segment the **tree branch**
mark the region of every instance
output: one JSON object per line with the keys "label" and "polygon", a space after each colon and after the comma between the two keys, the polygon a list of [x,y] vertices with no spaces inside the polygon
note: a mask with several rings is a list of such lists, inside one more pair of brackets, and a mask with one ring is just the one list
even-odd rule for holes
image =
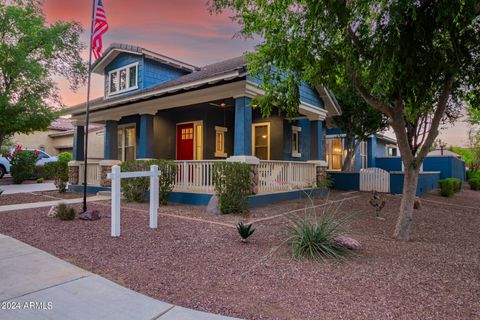
{"label": "tree branch", "polygon": [[362,98],[369,104],[374,108],[380,111],[390,117],[391,117],[392,113],[390,107],[374,97],[361,83],[361,80],[357,77],[356,73],[353,68],[349,68],[348,74],[353,85]]}
{"label": "tree branch", "polygon": [[431,122],[430,131],[428,135],[417,156],[417,159],[422,160],[426,157],[430,147],[433,143],[438,134],[438,129],[441,121],[445,112],[453,85],[454,77],[450,75],[446,80],[443,86],[435,112]]}

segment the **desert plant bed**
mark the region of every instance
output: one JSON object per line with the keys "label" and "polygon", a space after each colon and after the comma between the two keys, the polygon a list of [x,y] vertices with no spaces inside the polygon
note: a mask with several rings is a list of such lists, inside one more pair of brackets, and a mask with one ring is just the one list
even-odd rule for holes
{"label": "desert plant bed", "polygon": [[[164,214],[159,214],[159,229],[148,229],[148,212],[139,207],[122,207],[122,234],[120,238],[111,238],[108,203],[90,203],[89,207],[101,210],[103,218],[97,221],[62,221],[46,217],[49,208],[7,212],[0,214],[0,233],[9,235],[88,270],[97,273],[132,289],[158,299],[190,308],[247,319],[472,319],[480,317],[480,285],[478,257],[480,250],[480,214],[477,210],[458,209],[431,202],[423,202],[420,210],[415,210],[411,242],[397,242],[391,236],[396,221],[400,196],[386,196],[387,203],[382,213],[385,220],[375,219],[375,213],[368,203],[371,194],[358,192],[359,198],[344,201],[339,211],[354,214],[347,234],[362,242],[364,249],[343,263],[329,262],[296,261],[291,258],[291,248],[287,245],[278,246],[288,237],[285,226],[289,218],[282,216],[253,223],[256,230],[247,244],[241,242],[231,215],[217,217],[218,221],[200,221]],[[274,209],[278,213],[300,207],[298,203],[290,201]],[[178,211],[183,206],[168,206],[160,209],[165,213]],[[264,208],[251,210],[252,220]],[[455,197],[463,198],[464,190]]]}

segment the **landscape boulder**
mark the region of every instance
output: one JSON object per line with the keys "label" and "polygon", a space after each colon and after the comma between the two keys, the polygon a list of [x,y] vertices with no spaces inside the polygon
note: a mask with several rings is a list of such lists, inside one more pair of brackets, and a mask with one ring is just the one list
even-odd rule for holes
{"label": "landscape boulder", "polygon": [[363,249],[362,248],[362,246],[360,242],[352,238],[345,236],[338,236],[334,238],[334,242],[339,245],[342,246],[347,249],[355,251]]}
{"label": "landscape boulder", "polygon": [[79,215],[79,219],[84,220],[88,220],[92,221],[97,220],[101,218],[100,212],[99,211],[95,209],[91,209],[84,212]]}
{"label": "landscape boulder", "polygon": [[222,215],[222,213],[219,207],[219,200],[218,196],[214,195],[213,195],[209,201],[206,210],[208,214],[219,216],[217,215]]}

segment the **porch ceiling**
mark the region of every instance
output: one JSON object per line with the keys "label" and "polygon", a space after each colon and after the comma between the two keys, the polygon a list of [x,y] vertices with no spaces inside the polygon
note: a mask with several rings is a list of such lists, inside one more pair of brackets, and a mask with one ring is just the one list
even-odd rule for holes
{"label": "porch ceiling", "polygon": [[[115,106],[97,107],[90,111],[90,121],[93,123],[102,123],[107,120],[119,120],[123,117],[131,115],[142,114],[155,114],[160,110],[186,106],[230,98],[235,98],[243,96],[254,97],[264,94],[263,90],[259,89],[257,85],[247,80],[241,80],[207,88],[188,91],[178,93],[182,88],[170,93],[178,92],[168,96],[163,96],[147,100],[137,100],[125,105]],[[300,113],[311,120],[325,120],[327,116],[328,111],[301,101],[299,108]],[[72,115],[72,119],[76,125],[84,125],[84,109],[80,113]]]}

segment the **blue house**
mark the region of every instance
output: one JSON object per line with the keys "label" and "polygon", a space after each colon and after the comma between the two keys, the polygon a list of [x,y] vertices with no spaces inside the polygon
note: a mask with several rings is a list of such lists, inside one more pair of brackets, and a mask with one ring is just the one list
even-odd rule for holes
{"label": "blue house", "polygon": [[[179,162],[179,170],[193,170],[198,173],[178,176],[188,176],[190,181],[178,181],[176,188],[180,191],[212,192],[211,177],[205,173],[214,161],[238,161],[257,162],[260,171],[259,180],[260,191],[287,191],[304,187],[315,179],[317,167],[324,168],[326,163],[325,143],[326,117],[340,114],[341,110],[331,93],[323,87],[312,87],[303,83],[300,88],[299,118],[290,119],[274,114],[267,118],[262,117],[259,109],[252,105],[252,98],[263,94],[259,79],[251,77],[246,68],[247,64],[243,56],[200,67],[135,46],[113,43],[92,67],[93,72],[104,76],[104,95],[90,102],[90,122],[105,125],[104,146],[104,160],[90,165],[87,179],[90,186],[104,187],[110,185],[105,176],[111,166],[125,160],[142,159],[170,159]],[[73,189],[83,180],[81,167],[84,156],[84,140],[85,102],[67,109],[75,124],[75,132],[73,156],[74,160],[71,164],[71,184]]]}

